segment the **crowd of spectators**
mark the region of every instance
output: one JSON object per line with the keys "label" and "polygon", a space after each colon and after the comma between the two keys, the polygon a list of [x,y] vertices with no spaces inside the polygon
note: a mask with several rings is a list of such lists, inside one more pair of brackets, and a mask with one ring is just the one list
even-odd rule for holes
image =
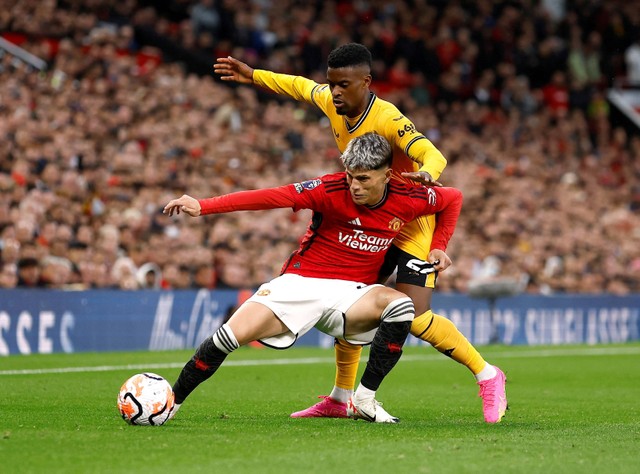
{"label": "crowd of spectators", "polygon": [[251,87],[231,87],[208,75],[193,74],[185,62],[168,61],[160,48],[141,39],[157,38],[212,64],[218,56],[230,54],[254,66],[324,80],[326,54],[336,45],[351,41],[363,42],[374,52],[374,91],[399,107],[450,161],[440,181],[463,190],[466,203],[448,251],[455,264],[438,278],[438,291],[467,291],[470,282],[485,278],[513,278],[531,293],[575,292],[623,294],[640,290],[640,136],[612,122],[605,92],[612,82],[636,75],[640,12],[631,2],[597,1],[410,1],[176,0],[165,2],[98,0],[0,0],[0,31],[49,65],[42,73],[6,53],[0,59],[0,287],[99,288],[252,288],[276,275],[306,227],[310,213],[287,210],[239,213],[195,219],[163,216],[163,204],[185,192],[200,197],[303,180],[340,169],[338,154],[326,121],[313,107],[277,98]]}

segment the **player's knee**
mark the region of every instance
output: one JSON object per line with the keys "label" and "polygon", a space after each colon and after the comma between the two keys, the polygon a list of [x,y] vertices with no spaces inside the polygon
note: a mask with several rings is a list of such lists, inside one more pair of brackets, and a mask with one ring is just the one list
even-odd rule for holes
{"label": "player's knee", "polygon": [[229,324],[225,323],[212,335],[211,340],[213,345],[218,349],[224,353],[228,354],[232,352],[240,346],[233,331]]}
{"label": "player's knee", "polygon": [[389,304],[398,299],[405,298],[408,296],[403,293],[390,287],[379,287],[375,292],[375,303],[376,307],[380,309],[380,311],[384,310]]}
{"label": "player's knee", "polygon": [[396,295],[388,301],[381,314],[381,320],[385,322],[411,322],[415,315],[415,311],[414,306],[410,298],[396,291]]}
{"label": "player's knee", "polygon": [[434,321],[434,314],[429,310],[421,314],[417,312],[415,317],[412,323],[411,330],[411,334],[421,339],[425,338]]}

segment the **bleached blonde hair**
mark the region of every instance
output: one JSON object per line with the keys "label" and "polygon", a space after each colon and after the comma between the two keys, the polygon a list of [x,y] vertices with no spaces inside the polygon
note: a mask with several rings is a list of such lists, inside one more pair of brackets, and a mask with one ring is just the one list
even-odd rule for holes
{"label": "bleached blonde hair", "polygon": [[370,132],[353,139],[349,142],[341,158],[346,169],[353,170],[361,170],[366,171],[379,169],[386,166],[391,166],[392,162],[392,149],[390,143],[383,137],[373,132]]}

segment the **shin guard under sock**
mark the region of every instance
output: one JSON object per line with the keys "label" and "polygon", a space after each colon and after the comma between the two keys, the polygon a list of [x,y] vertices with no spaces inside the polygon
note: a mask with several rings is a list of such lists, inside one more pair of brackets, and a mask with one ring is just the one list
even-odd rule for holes
{"label": "shin guard under sock", "polygon": [[212,376],[224,361],[229,353],[238,348],[238,343],[231,329],[225,324],[214,333],[214,335],[206,339],[202,342],[189,362],[185,365],[173,387],[176,404],[181,404],[197,386]]}
{"label": "shin guard under sock", "polygon": [[382,315],[382,320],[371,345],[370,353],[366,368],[361,379],[361,384],[370,390],[376,391],[385,377],[393,368],[402,355],[402,349],[410,330],[414,314],[413,304],[409,298],[403,298],[394,301],[386,308]]}
{"label": "shin guard under sock", "polygon": [[362,350],[362,346],[352,345],[340,339],[335,339],[335,346],[336,369],[335,386],[341,389],[352,391],[355,385],[359,362]]}
{"label": "shin guard under sock", "polygon": [[416,317],[412,323],[411,334],[429,343],[438,351],[464,365],[475,375],[479,373],[486,366],[486,362],[479,353],[467,339],[450,320],[434,313],[430,310]]}

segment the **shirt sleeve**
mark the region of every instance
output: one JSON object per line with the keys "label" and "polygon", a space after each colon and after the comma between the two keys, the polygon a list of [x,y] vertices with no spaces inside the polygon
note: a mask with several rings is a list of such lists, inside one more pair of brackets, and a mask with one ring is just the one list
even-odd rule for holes
{"label": "shirt sleeve", "polygon": [[419,163],[420,165],[419,171],[425,171],[429,173],[433,179],[438,179],[442,173],[447,164],[447,161],[440,151],[434,146],[432,142],[422,135],[421,138],[409,144],[408,150],[406,150],[406,154],[415,162]]}
{"label": "shirt sleeve", "polygon": [[261,210],[294,207],[296,204],[295,193],[293,185],[288,185],[280,187],[246,191],[242,191],[225,195],[199,200],[201,208],[201,215],[224,213],[236,211]]}
{"label": "shirt sleeve", "polygon": [[433,187],[427,189],[436,193],[436,220],[437,224],[432,239],[431,250],[437,249],[445,251],[450,240],[454,232],[461,209],[463,201],[463,195],[458,189],[445,187]]}
{"label": "shirt sleeve", "polygon": [[256,69],[253,74],[253,80],[255,84],[279,94],[288,96],[296,100],[307,102],[311,104],[316,105],[312,97],[314,89],[319,86],[314,81],[301,76],[296,76],[276,73],[264,70]]}
{"label": "shirt sleeve", "polygon": [[412,121],[401,113],[393,104],[382,100],[383,114],[381,121],[385,130],[385,136],[408,156],[411,160],[419,165],[419,171],[426,171],[435,179],[439,178],[447,164],[447,160],[431,141],[418,131]]}

